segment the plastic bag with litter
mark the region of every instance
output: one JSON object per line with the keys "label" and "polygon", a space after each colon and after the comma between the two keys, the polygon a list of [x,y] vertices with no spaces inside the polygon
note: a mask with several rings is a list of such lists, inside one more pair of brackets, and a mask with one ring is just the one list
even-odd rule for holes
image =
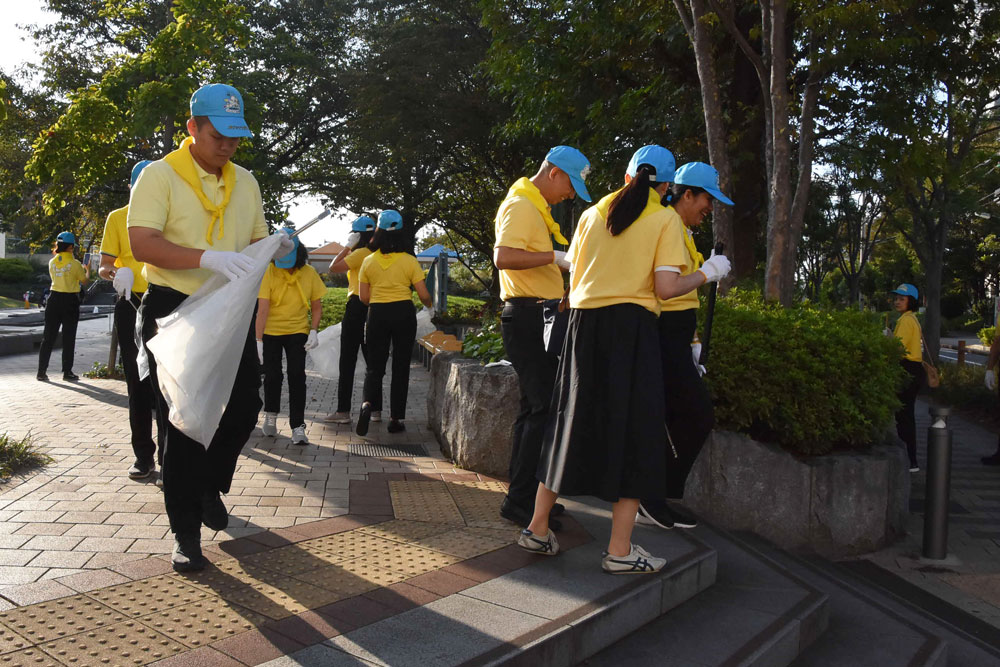
{"label": "plastic bag with litter", "polygon": [[417,329],[416,330],[416,337],[418,340],[430,333],[436,330],[436,326],[431,321],[431,310],[425,307],[417,313],[416,318]]}
{"label": "plastic bag with litter", "polygon": [[156,359],[158,385],[169,407],[169,421],[182,432],[208,449],[230,397],[247,338],[260,285],[265,271],[280,242],[279,235],[273,235],[247,247],[242,253],[254,260],[254,269],[244,277],[231,281],[216,273],[173,312],[157,320],[158,332],[145,344]]}
{"label": "plastic bag with litter", "polygon": [[318,346],[307,353],[312,361],[313,366],[322,377],[329,379],[339,378],[339,364],[341,344],[341,322],[324,329],[318,333]]}

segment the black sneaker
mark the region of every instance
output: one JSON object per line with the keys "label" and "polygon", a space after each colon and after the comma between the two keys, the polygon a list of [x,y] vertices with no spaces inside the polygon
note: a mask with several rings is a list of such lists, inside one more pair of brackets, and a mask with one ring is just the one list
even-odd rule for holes
{"label": "black sneaker", "polygon": [[227,528],[229,516],[226,508],[218,492],[214,491],[205,491],[202,496],[202,523],[210,529],[218,531]]}
{"label": "black sneaker", "polygon": [[79,380],[79,376],[78,376],[71,371],[63,373],[63,381],[69,381],[74,382]]}
{"label": "black sneaker", "polygon": [[[500,508],[500,516],[510,521],[525,529],[531,522],[532,514],[509,499],[506,496]],[[550,512],[549,527],[551,531],[561,531],[562,525],[559,520],[553,518]]]}
{"label": "black sneaker", "polygon": [[391,419],[387,427],[387,431],[390,433],[396,433],[405,431],[405,426],[402,421],[395,419]]}
{"label": "black sneaker", "polygon": [[136,460],[132,466],[128,471],[128,477],[133,480],[144,479],[150,476],[154,470],[154,466],[152,461],[144,462]]}
{"label": "black sneaker", "polygon": [[675,525],[674,517],[668,506],[664,503],[654,507],[652,506],[648,507],[640,501],[639,509],[637,515],[637,521],[641,523],[653,524],[667,530],[672,529]]}
{"label": "black sneaker", "polygon": [[50,380],[45,372],[39,372],[36,376],[36,380],[43,382],[47,382]]}
{"label": "black sneaker", "polygon": [[681,507],[675,504],[669,504],[668,509],[673,519],[674,526],[680,528],[695,528],[698,524],[698,520],[693,514]]}
{"label": "black sneaker", "polygon": [[371,417],[372,408],[370,403],[364,403],[361,408],[356,427],[356,433],[360,436],[365,436],[369,429],[369,425]]}
{"label": "black sneaker", "polygon": [[178,573],[199,571],[205,568],[207,562],[202,553],[199,535],[185,536],[175,535],[175,539],[171,559],[173,570]]}

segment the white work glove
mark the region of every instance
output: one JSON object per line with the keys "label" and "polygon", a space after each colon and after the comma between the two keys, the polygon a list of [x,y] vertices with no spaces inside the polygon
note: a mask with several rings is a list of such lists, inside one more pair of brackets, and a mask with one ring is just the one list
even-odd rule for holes
{"label": "white work glove", "polygon": [[887,337],[892,337],[893,335],[893,330],[887,327],[883,329],[883,334]]}
{"label": "white work glove", "polygon": [[706,282],[716,282],[727,276],[731,269],[731,264],[727,257],[723,255],[716,255],[713,249],[710,256],[699,269],[706,277]]}
{"label": "white work glove", "polygon": [[360,232],[352,231],[348,236],[346,242],[346,248],[354,248],[358,242],[360,240],[361,236]]}
{"label": "white work glove", "polygon": [[432,305],[433,306],[428,306],[426,307],[427,311],[428,311],[429,319],[433,319],[436,314],[436,310],[434,306]]}
{"label": "white work glove", "polygon": [[554,263],[560,268],[568,271],[570,268],[570,263],[566,259],[566,251],[554,250]]}
{"label": "white work glove", "polygon": [[231,281],[247,275],[253,268],[253,260],[249,257],[233,251],[217,251],[205,250],[200,259],[200,267],[214,271],[222,275]]}
{"label": "white work glove", "polygon": [[274,234],[280,236],[281,240],[280,244],[273,256],[272,259],[279,259],[287,255],[295,249],[295,244],[286,230],[280,229]]}
{"label": "white work glove", "polygon": [[987,370],[985,376],[985,384],[988,390],[995,391],[997,387],[997,381],[996,372],[993,370]]}
{"label": "white work glove", "polygon": [[256,340],[256,347],[258,358],[259,363],[263,363],[263,340]]}
{"label": "white work glove", "polygon": [[117,269],[113,278],[112,283],[113,287],[117,293],[127,299],[131,299],[132,292],[132,288],[134,284],[134,273],[129,267],[122,267]]}
{"label": "white work glove", "polygon": [[306,342],[304,345],[304,350],[310,350],[315,349],[318,345],[318,331],[314,329],[309,331],[308,337]]}
{"label": "white work glove", "polygon": [[699,364],[702,350],[702,344],[699,342],[694,342],[691,344],[692,358],[694,364],[699,373],[699,376],[703,376],[707,373],[706,366]]}

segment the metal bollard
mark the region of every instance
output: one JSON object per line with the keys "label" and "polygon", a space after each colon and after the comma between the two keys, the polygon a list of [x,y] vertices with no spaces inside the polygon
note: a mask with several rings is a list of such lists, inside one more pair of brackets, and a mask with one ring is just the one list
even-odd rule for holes
{"label": "metal bollard", "polygon": [[950,481],[952,446],[952,433],[947,424],[947,420],[950,410],[945,407],[931,406],[929,410],[932,418],[932,423],[927,432],[927,466],[925,508],[922,557],[941,561],[947,557],[948,533],[948,507],[950,499]]}
{"label": "metal bollard", "polygon": [[962,367],[965,363],[966,355],[967,351],[966,344],[965,340],[959,340],[958,344],[957,355],[957,365]]}

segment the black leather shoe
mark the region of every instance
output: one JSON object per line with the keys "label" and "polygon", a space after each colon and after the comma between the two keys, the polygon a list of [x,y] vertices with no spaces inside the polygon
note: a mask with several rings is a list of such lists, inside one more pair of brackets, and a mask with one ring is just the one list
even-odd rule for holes
{"label": "black leather shoe", "polygon": [[229,516],[226,508],[218,492],[212,491],[203,493],[202,499],[202,523],[211,529],[217,531],[227,529]]}
{"label": "black leather shoe", "polygon": [[390,433],[396,433],[405,431],[405,426],[403,422],[395,419],[391,419],[387,427],[387,431]]}
{"label": "black leather shoe", "polygon": [[176,534],[171,559],[173,570],[177,572],[188,572],[199,571],[205,568],[207,562],[202,553],[199,535],[182,536]]}
{"label": "black leather shoe", "polygon": [[63,381],[70,381],[74,382],[79,380],[79,376],[70,371],[70,372],[63,373]]}
{"label": "black leather shoe", "polygon": [[37,381],[48,382],[49,380],[47,374],[43,372],[39,372],[36,376]]}
{"label": "black leather shoe", "polygon": [[[532,515],[530,512],[512,502],[509,498],[505,497],[500,509],[500,516],[524,528],[525,528],[531,523]],[[550,530],[557,532],[561,530],[562,524],[550,514],[549,525]]]}
{"label": "black leather shoe", "polygon": [[364,403],[361,408],[356,427],[356,433],[360,436],[365,436],[369,429],[369,425],[371,418],[372,408],[370,403]]}

